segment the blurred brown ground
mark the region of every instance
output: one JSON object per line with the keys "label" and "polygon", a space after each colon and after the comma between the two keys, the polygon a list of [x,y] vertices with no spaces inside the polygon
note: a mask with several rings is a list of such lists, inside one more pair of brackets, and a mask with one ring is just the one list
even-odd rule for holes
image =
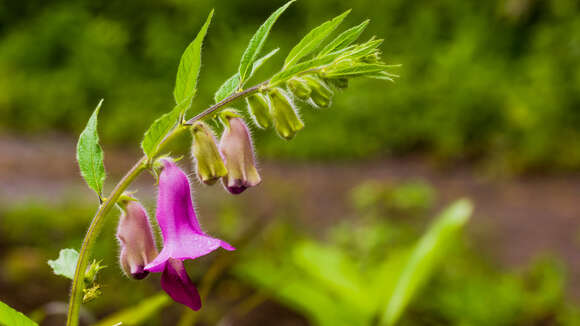
{"label": "blurred brown ground", "polygon": [[[234,200],[249,201],[247,206],[257,210],[260,215],[268,216],[275,210],[285,209],[272,204],[281,202],[280,197],[273,201],[271,196],[282,196],[291,193],[299,204],[291,207],[300,210],[296,215],[309,219],[300,222],[320,230],[345,216],[353,216],[347,200],[348,191],[359,182],[370,179],[390,183],[401,180],[422,179],[432,184],[438,191],[438,208],[461,196],[469,197],[475,202],[476,212],[470,227],[471,234],[480,247],[507,266],[520,266],[539,254],[551,253],[563,258],[569,268],[569,295],[580,299],[580,217],[580,175],[560,175],[524,176],[500,180],[483,177],[468,166],[437,168],[425,161],[417,158],[405,158],[356,163],[323,163],[261,162],[261,171],[264,182],[260,187],[250,190]],[[55,203],[71,193],[92,199],[92,195],[82,182],[74,158],[75,141],[71,138],[49,135],[43,138],[30,138],[3,136],[0,140],[0,206],[40,198]],[[106,148],[106,164],[109,174],[109,181],[115,180],[130,167],[140,153]],[[204,215],[204,199],[218,201],[226,196],[219,186],[198,191],[203,186],[198,185],[197,207]],[[132,188],[139,188],[141,193],[153,195],[152,178],[143,175]]]}

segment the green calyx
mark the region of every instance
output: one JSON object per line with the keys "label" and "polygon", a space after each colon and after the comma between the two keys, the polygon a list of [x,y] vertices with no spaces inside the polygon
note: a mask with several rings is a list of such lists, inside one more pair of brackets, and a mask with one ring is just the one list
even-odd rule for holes
{"label": "green calyx", "polygon": [[277,133],[283,138],[287,140],[292,139],[299,130],[303,129],[304,124],[298,116],[288,96],[279,88],[275,88],[268,93],[270,99],[272,119]]}
{"label": "green calyx", "polygon": [[248,105],[248,110],[254,121],[257,126],[264,129],[270,127],[271,121],[269,113],[269,105],[266,98],[261,93],[257,93],[245,98]]}
{"label": "green calyx", "polygon": [[293,95],[300,99],[305,101],[309,99],[312,90],[311,89],[308,85],[303,79],[296,77],[294,77],[287,81],[287,85],[288,89],[292,92]]}
{"label": "green calyx", "polygon": [[312,102],[319,107],[325,108],[330,106],[333,94],[332,90],[328,87],[324,81],[317,77],[313,76],[305,76],[304,79],[312,90],[311,95]]}
{"label": "green calyx", "polygon": [[193,138],[192,153],[196,163],[196,171],[199,179],[205,184],[211,185],[213,184],[222,177],[226,176],[228,172],[225,166],[222,158],[219,152],[215,141],[215,137],[208,125],[200,121],[194,123],[191,129]]}

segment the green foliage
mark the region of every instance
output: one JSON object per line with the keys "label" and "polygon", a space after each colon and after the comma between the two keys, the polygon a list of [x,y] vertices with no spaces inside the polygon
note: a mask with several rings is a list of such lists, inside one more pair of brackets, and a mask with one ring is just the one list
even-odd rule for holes
{"label": "green foliage", "polygon": [[382,315],[382,325],[394,325],[414,296],[441,264],[444,256],[448,255],[456,242],[459,233],[471,214],[471,204],[466,200],[460,200],[453,204],[442,213],[409,254],[406,249],[400,255],[396,252],[382,253],[382,258],[361,268],[360,262],[354,260],[337,246],[327,246],[310,241],[298,241],[277,254],[280,263],[276,264],[273,257],[258,255],[247,257],[238,264],[235,271],[238,276],[271,294],[276,298],[309,316],[318,325],[369,325],[378,316]]}
{"label": "green foliage", "polygon": [[305,35],[298,44],[291,49],[284,62],[284,68],[290,67],[306,56],[310,54],[318,48],[321,44],[338,26],[350,12],[350,9],[342,14],[326,22],[315,28]]}
{"label": "green foliage", "polygon": [[79,257],[79,253],[74,249],[68,249],[61,249],[58,258],[55,260],[49,260],[48,265],[53,269],[54,274],[63,276],[72,280],[74,277],[75,272],[77,263]]}
{"label": "green foliage", "polygon": [[322,56],[332,52],[337,49],[341,49],[346,47],[358,39],[361,34],[366,28],[370,20],[366,19],[364,22],[345,31],[339,35],[331,42],[326,45],[320,52],[317,56]]}
{"label": "green foliage", "polygon": [[166,113],[156,120],[153,123],[145,133],[141,146],[147,157],[151,159],[159,154],[159,147],[167,134],[175,127],[178,122],[179,118],[190,104],[188,101],[184,101],[175,106],[171,111]]}
{"label": "green foliage", "polygon": [[240,76],[240,86],[243,86],[244,82],[250,74],[253,69],[252,67],[264,45],[267,38],[272,27],[278,18],[294,1],[294,0],[288,2],[277,10],[263,23],[252,37],[242,56],[238,72]]}
{"label": "green foliage", "polygon": [[382,325],[393,325],[400,319],[401,315],[421,286],[430,278],[433,273],[435,268],[440,265],[442,260],[456,239],[455,239],[462,228],[469,218],[472,212],[472,206],[470,202],[466,200],[461,200],[454,203],[442,213],[435,223],[422,238],[413,251],[401,274],[381,320]]}
{"label": "green foliage", "polygon": [[[336,96],[332,116],[302,109],[302,117],[317,128],[307,128],[288,145],[280,146],[280,140],[259,130],[254,134],[261,157],[315,159],[368,158],[420,151],[441,162],[476,160],[497,171],[521,171],[527,169],[577,169],[580,165],[580,118],[577,108],[580,101],[580,62],[576,45],[580,39],[579,4],[574,0],[538,1],[475,1],[445,0],[437,2],[422,0],[356,1],[339,0],[335,1],[301,1],[287,9],[268,40],[286,52],[296,44],[297,36],[304,34],[330,12],[352,8],[357,17],[369,17],[372,22],[360,37],[379,35],[387,40],[382,47],[388,63],[402,63],[397,71],[402,77],[394,88],[372,81],[361,80],[350,83],[349,90]],[[216,39],[204,42],[204,82],[199,84],[195,110],[213,102],[214,91],[239,68],[239,56],[247,46],[248,38],[264,20],[284,2],[267,1],[187,2],[126,1],[122,8],[110,1],[57,1],[39,3],[32,9],[23,2],[15,2],[0,11],[3,23],[0,30],[0,129],[7,132],[43,133],[55,129],[78,135],[98,98],[105,98],[112,109],[101,112],[99,124],[103,141],[123,145],[137,143],[142,134],[161,112],[167,111],[175,73],[175,60],[191,40],[191,31],[204,24],[202,15],[214,6],[220,17],[211,24]],[[260,77],[276,72],[275,57],[260,69]],[[367,132],[352,134],[355,128],[362,128]]]}
{"label": "green foliage", "polygon": [[103,186],[106,176],[103,158],[104,155],[101,147],[99,144],[99,139],[97,127],[98,114],[100,110],[103,100],[101,100],[95,109],[88,122],[84,130],[80,135],[77,145],[77,159],[81,174],[89,187],[95,191],[100,198],[101,198]]}
{"label": "green foliage", "polygon": [[119,324],[129,326],[135,326],[140,325],[149,320],[153,315],[158,314],[160,310],[171,303],[171,299],[164,293],[158,293],[158,294],[142,300],[135,306],[117,312],[101,320],[93,326],[104,326],[117,325]]}
{"label": "green foliage", "polygon": [[38,326],[38,324],[28,318],[23,314],[13,309],[7,305],[0,301],[0,325],[5,326]]}
{"label": "green foliage", "polygon": [[174,97],[177,104],[184,102],[191,102],[197,91],[197,84],[201,66],[201,54],[203,42],[214,12],[213,9],[208,16],[205,23],[202,27],[193,41],[189,45],[184,52],[182,56],[179,64],[174,92]]}

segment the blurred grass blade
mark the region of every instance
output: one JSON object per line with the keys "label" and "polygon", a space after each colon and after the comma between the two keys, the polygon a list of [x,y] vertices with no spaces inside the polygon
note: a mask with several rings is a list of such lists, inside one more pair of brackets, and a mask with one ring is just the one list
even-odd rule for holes
{"label": "blurred grass blade", "polygon": [[4,303],[0,301],[0,325],[5,326],[38,326],[38,324],[27,317],[23,314],[15,310]]}
{"label": "blurred grass blade", "polygon": [[472,212],[472,205],[467,199],[462,199],[452,204],[441,214],[415,247],[398,280],[392,296],[389,301],[387,307],[382,316],[380,325],[387,326],[394,325],[398,320],[412,298],[420,288],[429,278],[435,270],[456,239],[463,226],[468,220]]}
{"label": "blurred grass blade", "polygon": [[174,91],[174,97],[177,104],[179,104],[186,100],[189,101],[193,98],[197,90],[197,83],[201,65],[201,54],[203,42],[214,12],[213,9],[208,16],[204,24],[193,41],[188,45],[181,58],[178,69]]}
{"label": "blurred grass blade", "polygon": [[321,51],[317,56],[321,56],[332,52],[337,49],[341,49],[348,46],[353,42],[356,41],[361,34],[366,28],[370,20],[368,19],[362,23],[347,30],[342,33],[326,46]]}
{"label": "blurred grass blade", "polygon": [[98,118],[98,114],[104,100],[101,99],[88,121],[86,127],[80,135],[77,145],[77,159],[81,174],[88,186],[95,191],[101,199],[103,186],[106,176],[104,165],[104,154],[100,145],[97,127]]}
{"label": "blurred grass blade", "polygon": [[214,99],[216,103],[218,103],[224,99],[231,95],[239,88],[241,80],[240,78],[240,74],[236,72],[236,74],[227,79],[220,87],[216,92],[214,95]]}
{"label": "blurred grass blade", "polygon": [[320,25],[312,30],[306,35],[303,38],[289,53],[284,63],[284,68],[290,67],[301,59],[314,51],[336,28],[350,12],[350,9],[340,15]]}
{"label": "blurred grass blade", "polygon": [[166,113],[156,120],[153,123],[145,133],[141,146],[147,157],[151,159],[156,155],[159,147],[164,138],[172,129],[177,123],[180,116],[189,105],[188,101],[183,101],[183,102],[175,106],[170,112]]}
{"label": "blurred grass blade", "polygon": [[248,77],[252,69],[253,64],[258,56],[265,42],[272,27],[278,18],[295,0],[293,0],[288,2],[283,6],[276,10],[258,29],[251,39],[242,56],[238,71],[240,75],[240,79],[242,84]]}
{"label": "blurred grass blade", "polygon": [[347,302],[358,310],[370,313],[370,306],[367,301],[369,300],[367,292],[364,288],[355,262],[337,247],[324,247],[314,242],[305,241],[296,245],[292,252],[294,261],[300,267],[308,274],[335,294],[343,301]]}
{"label": "blurred grass blade", "polygon": [[140,325],[150,320],[153,315],[158,314],[160,310],[172,302],[170,298],[163,292],[161,292],[153,296],[143,300],[136,306],[125,309],[103,319],[93,326],[109,326],[113,325],[134,326]]}

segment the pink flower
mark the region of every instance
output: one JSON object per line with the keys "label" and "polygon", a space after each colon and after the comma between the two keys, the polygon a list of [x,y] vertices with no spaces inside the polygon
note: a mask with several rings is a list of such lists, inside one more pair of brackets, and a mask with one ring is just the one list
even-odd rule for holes
{"label": "pink flower", "polygon": [[162,272],[166,267],[166,262],[170,259],[182,261],[186,259],[194,259],[207,254],[221,247],[227,250],[236,250],[232,246],[221,240],[209,236],[202,231],[196,216],[193,206],[189,181],[186,175],[172,160],[165,158],[161,160],[163,167],[159,177],[159,189],[156,216],[163,238],[163,248],[159,255],[144,268],[151,272]]}
{"label": "pink flower", "polygon": [[165,264],[161,279],[161,285],[164,291],[168,293],[172,299],[179,303],[183,304],[196,311],[201,308],[201,299],[197,289],[190,279],[186,272],[183,262],[179,260],[170,258]]}
{"label": "pink flower", "polygon": [[143,268],[156,257],[157,252],[149,219],[145,210],[140,203],[127,196],[119,202],[119,206],[122,208],[123,212],[120,218],[117,233],[117,237],[121,246],[120,257],[120,263],[122,268],[126,275],[133,277],[135,279],[143,279],[150,273]]}

